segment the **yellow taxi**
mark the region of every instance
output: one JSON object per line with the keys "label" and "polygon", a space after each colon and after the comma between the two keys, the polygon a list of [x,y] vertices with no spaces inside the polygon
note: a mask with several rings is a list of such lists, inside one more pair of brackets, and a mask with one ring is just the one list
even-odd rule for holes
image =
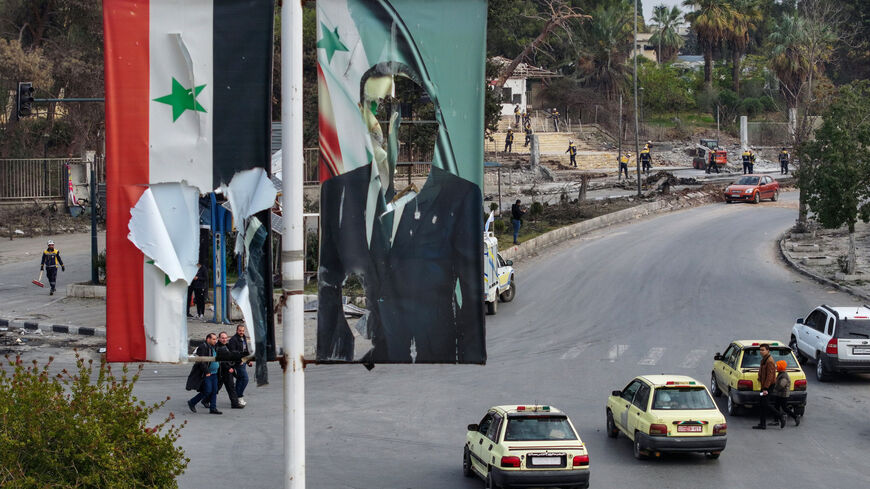
{"label": "yellow taxi", "polygon": [[792,382],[791,391],[786,404],[792,407],[797,415],[804,415],[807,396],[807,384],[806,377],[793,351],[781,342],[766,340],[738,340],[730,343],[723,353],[715,353],[710,384],[710,389],[715,398],[725,394],[727,399],[727,413],[731,416],[738,415],[741,407],[757,406],[760,402],[760,386],[758,382],[758,372],[761,360],[760,345],[766,343],[770,346],[770,350],[773,361],[786,360],[788,374]]}
{"label": "yellow taxi", "polygon": [[491,407],[479,423],[468,425],[463,457],[463,474],[467,477],[477,476],[485,480],[487,488],[510,487],[550,487],[589,488],[589,457],[585,446],[567,415],[552,406],[540,405],[507,405]]}
{"label": "yellow taxi", "polygon": [[680,375],[645,375],[634,378],[624,389],[613,391],[606,404],[606,432],[609,437],[616,438],[621,430],[634,444],[634,456],[639,459],[652,455],[659,457],[661,453],[678,452],[700,452],[712,459],[717,459],[726,446],[727,436],[727,425],[724,415],[720,412],[706,387],[691,377]]}

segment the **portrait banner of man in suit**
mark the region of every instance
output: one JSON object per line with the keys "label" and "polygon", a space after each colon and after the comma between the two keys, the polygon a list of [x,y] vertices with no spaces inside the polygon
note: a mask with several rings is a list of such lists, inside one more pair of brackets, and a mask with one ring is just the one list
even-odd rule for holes
{"label": "portrait banner of man in suit", "polygon": [[[483,178],[483,119],[485,39],[487,6],[485,0],[321,0],[317,2],[317,40],[321,199],[321,219],[318,291],[317,361],[387,363],[486,363],[483,290],[483,214],[481,185]],[[352,325],[345,316],[344,291],[353,282],[364,290],[366,313]]]}

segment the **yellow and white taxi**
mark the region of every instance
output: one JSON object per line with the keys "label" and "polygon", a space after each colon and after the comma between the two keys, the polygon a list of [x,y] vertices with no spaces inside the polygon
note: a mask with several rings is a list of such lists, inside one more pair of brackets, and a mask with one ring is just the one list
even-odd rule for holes
{"label": "yellow and white taxi", "polygon": [[680,375],[646,375],[634,378],[624,389],[613,391],[606,404],[606,430],[609,437],[616,438],[621,430],[634,444],[634,456],[639,459],[652,455],[658,457],[661,453],[676,452],[700,452],[715,460],[725,448],[727,439],[727,426],[724,415],[719,411],[706,387],[691,377]]}
{"label": "yellow and white taxi", "polygon": [[792,349],[780,342],[767,340],[738,340],[730,343],[722,354],[715,353],[710,385],[711,392],[716,397],[726,394],[727,398],[726,409],[729,416],[737,416],[742,407],[750,407],[760,404],[760,386],[758,382],[758,373],[762,357],[759,350],[761,344],[768,344],[773,361],[786,360],[787,372],[792,382],[791,391],[786,403],[792,407],[797,415],[804,415],[807,398],[807,384],[806,377]]}
{"label": "yellow and white taxi", "polygon": [[468,477],[478,476],[485,480],[487,488],[508,487],[558,487],[587,488],[589,483],[589,458],[586,448],[568,417],[556,408],[544,405],[508,405],[491,407],[479,423],[468,425],[467,438],[463,455],[463,474]]}

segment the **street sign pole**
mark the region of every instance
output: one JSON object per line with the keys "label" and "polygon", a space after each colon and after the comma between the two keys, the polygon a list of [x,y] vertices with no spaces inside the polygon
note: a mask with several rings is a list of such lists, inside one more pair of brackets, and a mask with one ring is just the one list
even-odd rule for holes
{"label": "street sign pole", "polygon": [[638,89],[637,60],[638,54],[637,39],[638,25],[637,27],[638,5],[638,0],[634,0],[634,48],[633,52],[634,62],[633,66],[634,76],[633,75],[634,105],[635,147],[635,151],[637,178],[637,194],[639,197],[642,195],[641,170],[639,142],[638,102]]}
{"label": "street sign pole", "polygon": [[281,119],[283,124],[282,139],[282,199],[283,215],[281,259],[283,299],[283,324],[284,428],[284,489],[304,489],[306,485],[305,462],[305,400],[303,360],[304,346],[303,324],[304,318],[303,291],[304,281],[303,182],[302,44],[302,3],[297,1],[284,1],[281,10]]}

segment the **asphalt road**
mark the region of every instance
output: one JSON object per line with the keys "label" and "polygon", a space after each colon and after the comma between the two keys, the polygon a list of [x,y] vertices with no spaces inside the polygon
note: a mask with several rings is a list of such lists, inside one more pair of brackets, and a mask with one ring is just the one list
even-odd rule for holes
{"label": "asphalt road", "polygon": [[[826,384],[817,383],[808,367],[809,402],[802,426],[760,431],[749,429],[757,420],[753,414],[729,419],[728,446],[718,461],[698,455],[680,455],[645,461],[634,460],[628,438],[608,439],[603,431],[605,398],[638,374],[670,372],[690,375],[707,384],[714,353],[722,351],[732,339],[768,338],[786,341],[794,319],[818,304],[856,304],[850,296],[822,287],[786,269],[777,256],[774,240],[796,219],[795,195],[785,195],[782,203],[712,205],[665,215],[575,239],[518,266],[518,295],[514,302],[500,305],[498,316],[487,318],[488,365],[484,366],[377,366],[371,373],[360,366],[310,366],[306,371],[308,488],[483,488],[483,481],[463,478],[460,469],[466,424],[477,422],[490,405],[535,402],[559,407],[572,418],[591,454],[591,487],[613,488],[786,487],[860,488],[870,485],[870,469],[864,460],[870,444],[867,410],[870,404],[870,376],[851,376]],[[135,392],[149,402],[173,396],[162,414],[172,411],[189,422],[180,440],[192,462],[179,484],[184,489],[282,486],[281,371],[273,364],[271,386],[249,388],[246,410],[230,410],[224,394],[218,399],[224,416],[187,413],[183,386],[188,368],[159,366],[147,368]]]}

